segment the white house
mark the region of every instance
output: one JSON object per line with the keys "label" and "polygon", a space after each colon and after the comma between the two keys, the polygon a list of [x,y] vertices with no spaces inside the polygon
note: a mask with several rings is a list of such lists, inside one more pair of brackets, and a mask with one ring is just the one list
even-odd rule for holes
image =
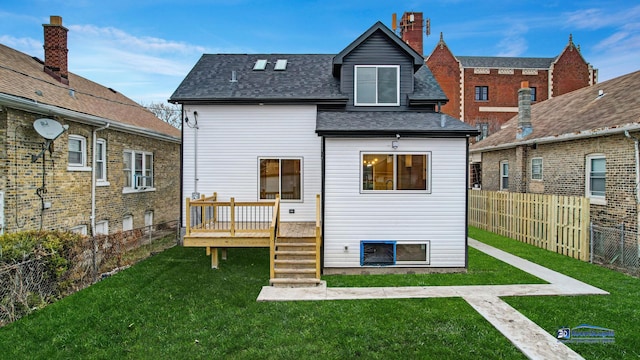
{"label": "white house", "polygon": [[[182,164],[182,198],[193,198],[216,192],[219,199],[252,202],[271,201],[280,194],[282,223],[316,222],[316,193],[322,198],[322,268],[325,273],[396,272],[441,269],[459,270],[467,267],[466,208],[468,137],[477,135],[477,129],[438,111],[447,99],[421,56],[379,21],[338,54],[204,54],[171,97],[170,101],[181,104],[184,114]],[[183,225],[188,216],[183,205]]]}

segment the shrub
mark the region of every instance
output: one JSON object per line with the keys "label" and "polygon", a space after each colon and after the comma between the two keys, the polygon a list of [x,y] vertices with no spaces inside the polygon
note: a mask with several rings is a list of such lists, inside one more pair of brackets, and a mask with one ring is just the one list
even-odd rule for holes
{"label": "shrub", "polygon": [[[61,284],[65,284],[65,278],[72,265],[72,261],[81,248],[84,237],[81,235],[69,232],[57,231],[25,231],[0,235],[0,266],[3,265],[21,262],[33,259],[43,259],[46,265],[45,273],[51,280]],[[59,291],[64,292],[66,289],[60,287]]]}

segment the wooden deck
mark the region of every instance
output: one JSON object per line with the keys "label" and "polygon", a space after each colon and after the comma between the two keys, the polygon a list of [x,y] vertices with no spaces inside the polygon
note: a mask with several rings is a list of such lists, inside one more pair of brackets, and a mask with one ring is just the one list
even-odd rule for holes
{"label": "wooden deck", "polygon": [[[216,229],[209,231],[203,229],[184,236],[184,246],[189,247],[270,247],[270,236],[269,232],[259,231],[264,228],[268,230],[268,223],[263,226],[257,226],[258,231],[246,230],[235,230],[235,234],[232,235],[230,230],[224,230]],[[315,228],[316,224],[313,222],[281,222],[278,237],[285,238],[303,238],[316,237]]]}

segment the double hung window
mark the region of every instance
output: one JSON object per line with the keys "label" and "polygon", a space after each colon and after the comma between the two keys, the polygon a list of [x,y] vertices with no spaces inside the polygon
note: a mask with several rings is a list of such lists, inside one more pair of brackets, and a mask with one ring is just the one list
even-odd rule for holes
{"label": "double hung window", "polygon": [[150,189],[154,188],[153,163],[153,154],[148,152],[125,150],[123,154],[123,164],[124,186],[125,189],[135,189],[139,190]]}
{"label": "double hung window", "polygon": [[68,140],[68,164],[69,168],[82,168],[86,167],[86,155],[87,151],[86,144],[86,140],[83,136],[75,135],[69,135]]}
{"label": "double hung window", "polygon": [[508,161],[505,160],[500,162],[500,190],[504,191],[508,191],[509,187],[509,165]]}
{"label": "double hung window", "polygon": [[475,89],[475,100],[478,101],[488,101],[488,86],[476,86]]}
{"label": "double hung window", "polygon": [[591,198],[591,202],[595,204],[606,204],[606,200],[605,196],[606,192],[606,159],[604,155],[599,154],[588,155],[586,159],[586,179],[585,183],[586,191],[586,197]]}

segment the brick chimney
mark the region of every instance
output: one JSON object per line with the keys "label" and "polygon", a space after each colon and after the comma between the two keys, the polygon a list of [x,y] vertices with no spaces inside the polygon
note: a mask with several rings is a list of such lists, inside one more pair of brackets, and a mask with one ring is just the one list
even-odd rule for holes
{"label": "brick chimney", "polygon": [[423,12],[405,12],[402,16],[400,22],[400,33],[402,40],[410,46],[421,55],[423,55],[423,28],[424,30],[423,16]]}
{"label": "brick chimney", "polygon": [[528,81],[521,81],[521,87],[518,91],[518,124],[516,138],[518,139],[522,139],[532,133],[533,129],[531,119],[531,87],[530,89]]}
{"label": "brick chimney", "polygon": [[68,64],[67,57],[68,53],[67,44],[67,35],[68,29],[62,26],[62,18],[59,16],[50,16],[50,24],[43,24],[44,30],[44,52],[45,56],[44,65],[44,71],[62,83],[68,84]]}

